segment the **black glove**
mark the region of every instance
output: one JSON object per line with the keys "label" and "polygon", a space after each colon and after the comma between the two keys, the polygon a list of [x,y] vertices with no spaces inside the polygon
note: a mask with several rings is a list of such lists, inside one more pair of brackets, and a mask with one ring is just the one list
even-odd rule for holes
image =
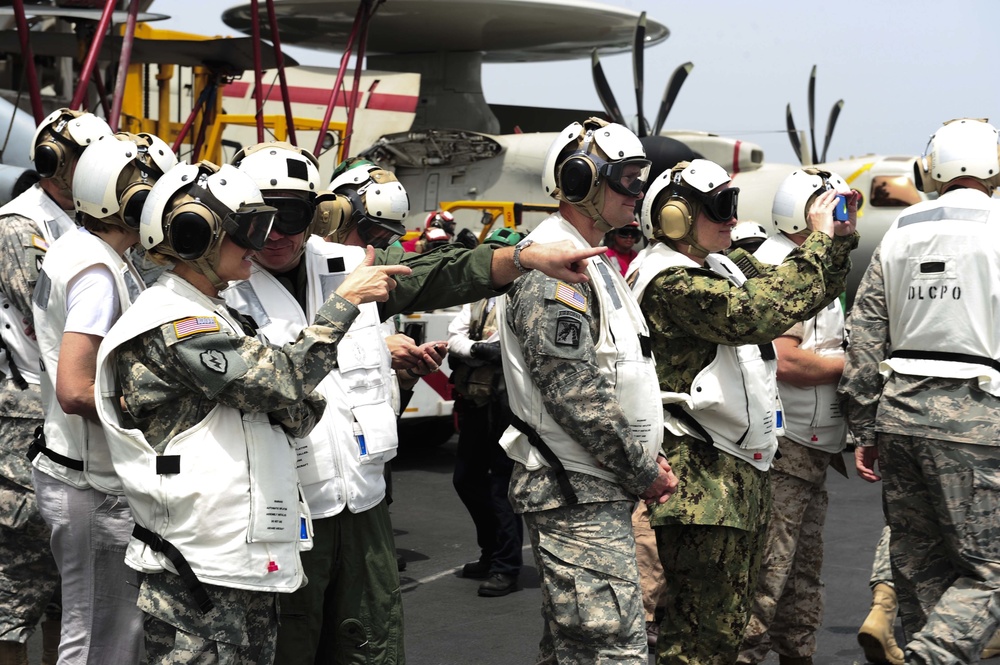
{"label": "black glove", "polygon": [[482,342],[474,343],[471,348],[471,356],[475,359],[494,364],[499,364],[501,361],[501,350],[499,341],[490,343]]}

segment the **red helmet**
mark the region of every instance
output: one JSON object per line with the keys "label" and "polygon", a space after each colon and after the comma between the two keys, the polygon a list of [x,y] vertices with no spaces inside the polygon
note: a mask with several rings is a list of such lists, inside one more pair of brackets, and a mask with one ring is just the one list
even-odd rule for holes
{"label": "red helmet", "polygon": [[425,231],[434,228],[443,229],[450,237],[454,237],[456,228],[456,223],[454,217],[450,212],[444,211],[433,211],[426,216],[425,225]]}

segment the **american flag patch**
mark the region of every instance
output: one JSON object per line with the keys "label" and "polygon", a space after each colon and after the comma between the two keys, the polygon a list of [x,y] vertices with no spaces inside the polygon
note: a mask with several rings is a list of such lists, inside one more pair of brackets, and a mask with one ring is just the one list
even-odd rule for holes
{"label": "american flag patch", "polygon": [[558,282],[556,287],[554,296],[555,300],[576,310],[582,312],[586,312],[587,303],[586,298],[578,291],[569,285],[563,282]]}
{"label": "american flag patch", "polygon": [[218,319],[214,317],[191,317],[173,322],[174,331],[177,338],[182,339],[195,334],[209,332],[216,332],[221,330]]}
{"label": "american flag patch", "polygon": [[31,238],[31,242],[33,246],[43,251],[47,251],[49,246],[45,239],[37,235],[32,234]]}

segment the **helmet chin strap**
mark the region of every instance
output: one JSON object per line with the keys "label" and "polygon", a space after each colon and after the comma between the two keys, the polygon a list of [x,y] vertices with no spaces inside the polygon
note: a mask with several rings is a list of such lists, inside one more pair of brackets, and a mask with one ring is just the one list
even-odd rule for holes
{"label": "helmet chin strap", "polygon": [[614,228],[603,218],[602,211],[604,205],[606,188],[602,182],[594,196],[590,200],[572,205],[593,221],[595,226],[602,234],[610,231]]}
{"label": "helmet chin strap", "polygon": [[215,289],[220,292],[228,287],[228,282],[221,279],[215,271],[220,258],[222,241],[226,233],[221,233],[218,241],[215,245],[206,255],[192,261],[185,260],[182,262],[186,263],[209,280]]}
{"label": "helmet chin strap", "polygon": [[677,242],[685,243],[689,248],[689,252],[694,256],[701,258],[706,258],[710,252],[699,244],[697,240],[696,226],[692,223],[690,230],[684,237],[677,240]]}

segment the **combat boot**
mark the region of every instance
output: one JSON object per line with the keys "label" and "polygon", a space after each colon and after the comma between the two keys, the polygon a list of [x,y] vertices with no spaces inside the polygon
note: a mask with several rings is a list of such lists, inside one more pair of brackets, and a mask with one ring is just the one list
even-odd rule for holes
{"label": "combat boot", "polygon": [[869,662],[884,665],[904,665],[904,654],[895,642],[893,627],[897,612],[896,594],[892,587],[881,582],[874,587],[872,606],[871,610],[858,632],[858,642]]}
{"label": "combat boot", "polygon": [[13,641],[0,641],[0,665],[29,665],[27,650],[27,645]]}
{"label": "combat boot", "polygon": [[57,620],[47,619],[42,621],[41,625],[42,635],[42,650],[41,665],[56,665],[58,658],[58,653],[61,635],[61,620]]}
{"label": "combat boot", "polygon": [[1000,655],[1000,631],[993,634],[993,636],[984,649],[981,655],[981,660],[985,660]]}

